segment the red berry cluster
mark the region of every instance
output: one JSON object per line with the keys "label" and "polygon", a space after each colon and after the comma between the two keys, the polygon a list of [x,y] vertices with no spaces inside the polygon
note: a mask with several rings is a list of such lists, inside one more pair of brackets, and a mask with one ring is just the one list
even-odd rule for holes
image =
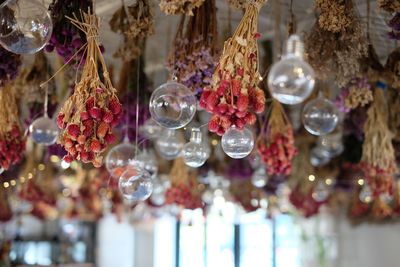
{"label": "red berry cluster", "polygon": [[318,214],[320,206],[324,203],[322,202],[317,202],[312,196],[312,189],[310,192],[306,193],[302,192],[302,190],[300,185],[297,186],[297,187],[292,190],[289,196],[289,200],[293,206],[303,214],[303,216],[307,218],[312,216],[316,214]]}
{"label": "red berry cluster", "polygon": [[294,144],[294,137],[292,128],[288,127],[285,132],[279,132],[267,139],[269,141],[265,142],[261,138],[257,144],[258,151],[261,157],[263,162],[267,167],[267,171],[270,176],[274,174],[279,175],[290,175],[292,168],[292,161],[294,157],[297,153],[297,150]]}
{"label": "red berry cluster", "polygon": [[5,133],[0,139],[0,167],[4,169],[4,170],[8,170],[10,166],[18,163],[22,160],[25,149],[25,140],[20,128],[16,123],[10,131]]}
{"label": "red berry cluster", "polygon": [[[96,101],[96,97],[91,96],[86,99],[85,105],[81,108],[74,111],[78,114],[80,114],[78,120],[71,122],[67,120],[64,113],[60,112],[57,117],[57,123],[60,129],[62,129],[61,136],[59,141],[68,153],[63,159],[67,162],[71,162],[74,160],[79,160],[85,163],[91,162],[96,167],[102,166],[102,158],[101,154],[108,146],[116,141],[116,136],[112,133],[112,129],[119,123],[122,115],[122,106],[117,97],[113,96],[109,101]],[[105,90],[97,88],[96,95],[102,94]]]}
{"label": "red berry cluster", "polygon": [[235,125],[237,128],[242,129],[247,125],[251,125],[255,123],[257,119],[255,113],[260,113],[264,111],[265,107],[265,95],[262,89],[255,86],[256,84],[250,84],[244,81],[245,70],[242,68],[238,68],[233,76],[228,72],[226,72],[222,75],[221,80],[214,88],[209,87],[205,88],[201,96],[200,102],[200,106],[209,112],[214,114],[208,125],[210,131],[222,136],[231,126]]}
{"label": "red berry cluster", "polygon": [[186,209],[193,209],[202,208],[203,204],[199,196],[197,196],[192,192],[190,187],[187,184],[182,182],[183,183],[175,184],[177,185],[172,185],[166,192],[166,204],[176,204],[185,208]]}

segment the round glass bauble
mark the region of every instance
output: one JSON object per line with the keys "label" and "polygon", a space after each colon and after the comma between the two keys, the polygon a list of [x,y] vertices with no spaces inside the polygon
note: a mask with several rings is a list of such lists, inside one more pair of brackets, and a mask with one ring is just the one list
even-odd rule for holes
{"label": "round glass bauble", "polygon": [[0,6],[0,44],[6,49],[17,54],[32,54],[41,50],[51,38],[53,26],[51,18],[47,8],[43,5],[41,1],[33,0],[5,0]]}
{"label": "round glass bauble", "polygon": [[305,129],[309,132],[314,135],[325,135],[333,131],[336,127],[338,123],[339,119],[339,112],[335,105],[329,100],[323,97],[319,97],[306,104],[303,110],[302,117],[303,122]]}
{"label": "round glass bauble", "polygon": [[254,172],[251,178],[252,185],[258,188],[262,188],[263,187],[267,184],[268,180],[268,178],[267,174],[265,170],[265,168],[261,167],[254,171]]}
{"label": "round glass bauble", "polygon": [[29,131],[31,135],[32,140],[36,143],[38,144],[42,144],[48,146],[54,144],[57,140],[58,135],[59,133],[59,129],[57,125],[54,120],[51,119],[46,116],[36,119],[29,127]]}
{"label": "round glass bauble", "polygon": [[178,129],[183,127],[189,123],[194,117],[196,110],[196,98],[192,91],[182,84],[175,82],[167,82],[156,89],[151,96],[149,106],[150,112],[153,120],[163,127],[170,129]]}
{"label": "round glass bauble", "polygon": [[373,198],[372,190],[371,190],[370,186],[366,183],[365,183],[361,190],[359,194],[359,198],[361,202],[368,204],[372,202]]}
{"label": "round glass bauble", "polygon": [[329,197],[330,193],[330,189],[328,185],[323,181],[319,181],[315,187],[313,192],[312,195],[313,199],[318,202],[322,202],[326,200]]}
{"label": "round glass bauble", "polygon": [[254,138],[253,134],[250,130],[246,128],[242,129],[239,129],[235,127],[231,127],[228,131],[226,131],[222,137],[221,142],[222,148],[225,153],[230,157],[236,159],[244,158],[250,154],[254,147]]}
{"label": "round glass bauble", "polygon": [[123,172],[125,172],[129,164],[132,163],[135,158],[135,154],[136,148],[133,144],[126,142],[117,145],[110,150],[107,155],[105,160],[105,164],[106,168],[112,177],[117,178],[121,176]]}
{"label": "round glass bauble", "polygon": [[317,167],[323,166],[327,164],[331,159],[328,155],[327,157],[327,153],[324,148],[320,147],[321,146],[317,146],[310,150],[310,162],[312,166]]}
{"label": "round glass bauble", "polygon": [[151,177],[149,173],[141,167],[138,163],[132,162],[134,163],[129,164],[126,169],[122,174],[119,179],[119,184],[118,182],[119,189],[121,193],[124,198],[130,201],[143,201],[150,197],[153,190],[153,182]]}
{"label": "round glass bauble", "polygon": [[156,142],[156,149],[160,156],[168,160],[176,159],[179,155],[183,146],[183,144],[181,140],[175,131],[173,130],[166,129],[162,135],[162,136],[157,139]]}

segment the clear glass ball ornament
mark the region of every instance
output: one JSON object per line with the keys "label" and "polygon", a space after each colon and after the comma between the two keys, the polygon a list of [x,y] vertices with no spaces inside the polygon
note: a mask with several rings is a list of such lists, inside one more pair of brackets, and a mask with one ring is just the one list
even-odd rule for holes
{"label": "clear glass ball ornament", "polygon": [[149,173],[153,178],[157,175],[158,169],[157,162],[154,153],[146,149],[137,155],[136,160],[145,170],[149,172]]}
{"label": "clear glass ball ornament", "polygon": [[253,134],[249,129],[245,128],[241,130],[235,127],[231,127],[228,131],[226,131],[222,137],[221,142],[222,148],[225,153],[230,157],[236,159],[244,158],[250,154],[254,147],[254,138]]}
{"label": "clear glass ball ornament", "polygon": [[280,102],[284,104],[294,105],[302,102],[309,97],[313,90],[315,85],[315,73],[312,67],[303,59],[304,49],[303,43],[298,35],[291,35],[287,42],[286,54],[282,57],[283,58],[272,66],[268,76],[268,85],[272,96]]}
{"label": "clear glass ball ornament", "polygon": [[44,47],[51,37],[53,26],[50,15],[46,8],[40,1],[34,0],[5,0],[0,6],[0,44],[6,49],[17,54],[32,54],[37,52],[44,48]]}
{"label": "clear glass ball ornament", "polygon": [[306,130],[310,133],[314,135],[325,135],[333,131],[336,127],[338,123],[339,119],[339,112],[335,105],[329,100],[321,96],[320,96],[306,104],[303,110],[302,115],[303,124]]}
{"label": "clear glass ball ornament", "polygon": [[189,166],[190,167],[197,168],[201,166],[205,163],[209,156],[209,148],[208,150],[206,146],[207,145],[202,142],[202,134],[198,128],[193,128],[191,134],[190,141],[183,146],[182,153],[185,164]]}
{"label": "clear glass ball ornament", "polygon": [[130,201],[143,201],[150,197],[152,193],[153,189],[153,181],[149,173],[145,170],[138,164],[135,162],[133,162],[127,166],[126,170],[122,174],[119,179],[119,184],[118,182],[119,189],[121,193],[124,198]]}
{"label": "clear glass ball ornament", "polygon": [[194,117],[196,110],[196,98],[192,91],[182,84],[175,82],[167,82],[156,89],[151,96],[149,106],[150,112],[153,120],[163,127],[171,129],[178,129],[183,127],[189,123]]}
{"label": "clear glass ball ornament", "polygon": [[312,166],[316,167],[320,167],[326,165],[331,159],[328,155],[327,157],[327,153],[324,148],[323,148],[319,146],[315,146],[310,152],[310,162]]}
{"label": "clear glass ball ornament", "polygon": [[156,149],[160,156],[168,160],[176,159],[179,155],[183,146],[183,144],[176,131],[168,129],[165,129],[162,134],[156,141]]}
{"label": "clear glass ball ornament", "polygon": [[373,198],[372,190],[368,184],[369,183],[365,183],[361,190],[359,194],[359,198],[361,202],[368,204],[372,202]]}
{"label": "clear glass ball ornament", "polygon": [[55,121],[46,116],[44,116],[39,118],[32,122],[32,123],[29,127],[29,131],[31,135],[32,140],[36,143],[38,144],[42,144],[48,146],[53,144],[56,142],[59,132],[58,126],[57,125]]}
{"label": "clear glass ball ornament", "polygon": [[268,180],[268,177],[266,171],[264,167],[260,167],[255,171],[254,172],[251,178],[252,185],[258,188],[262,188],[263,187],[267,184]]}
{"label": "clear glass ball ornament", "polygon": [[318,202],[322,202],[326,200],[329,197],[330,193],[330,188],[326,183],[325,181],[318,181],[318,182],[313,191],[312,196],[314,200]]}
{"label": "clear glass ball ornament", "polygon": [[156,123],[153,119],[148,119],[143,125],[139,127],[139,132],[147,138],[152,139],[158,138],[161,134],[162,130],[162,127]]}
{"label": "clear glass ball ornament", "polygon": [[127,140],[122,143],[117,145],[110,150],[107,155],[105,160],[105,164],[106,168],[112,177],[117,178],[121,176],[125,172],[128,165],[132,163],[135,158],[136,147],[130,143]]}
{"label": "clear glass ball ornament", "polygon": [[390,204],[393,200],[394,196],[393,198],[393,195],[392,195],[387,192],[380,194],[379,196],[382,201],[387,204]]}
{"label": "clear glass ball ornament", "polygon": [[342,133],[340,132],[328,134],[324,136],[320,136],[317,145],[323,149],[323,153],[328,157],[332,158],[338,156],[344,151],[344,147],[342,139]]}

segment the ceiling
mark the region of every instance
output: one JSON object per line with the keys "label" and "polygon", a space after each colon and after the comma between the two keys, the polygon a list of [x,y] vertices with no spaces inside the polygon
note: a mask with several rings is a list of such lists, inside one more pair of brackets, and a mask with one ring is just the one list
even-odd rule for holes
{"label": "ceiling", "polygon": [[[155,85],[163,83],[167,77],[167,73],[164,66],[176,29],[179,16],[167,16],[161,12],[158,6],[158,1],[151,0],[155,16],[155,34],[149,37],[146,44],[145,58],[146,64],[146,72],[154,82]],[[286,37],[286,27],[289,17],[290,0],[269,0],[263,7],[260,12],[259,23],[259,31],[262,35],[262,38],[274,40],[275,47],[279,47],[284,41]],[[386,38],[387,28],[386,23],[391,15],[377,9],[376,0],[355,0],[359,14],[363,22],[366,26],[367,1],[370,1],[370,25],[372,41],[380,58],[384,61],[389,52],[397,45]],[[117,73],[120,66],[119,60],[112,57],[112,55],[122,41],[121,37],[111,31],[109,27],[108,22],[116,9],[120,7],[122,1],[96,0],[96,12],[102,19],[102,26],[101,39],[106,49],[106,62],[113,65]],[[313,8],[313,0],[293,0],[293,12],[295,13],[297,22],[297,32],[302,34],[310,29],[314,23],[315,19]],[[218,17],[219,31],[222,32],[228,25],[230,19],[232,28],[236,27],[243,15],[242,11],[233,10],[229,16],[229,9],[226,0],[216,0],[218,11]],[[127,5],[134,3],[135,0],[124,0]],[[279,56],[275,53],[275,59]],[[281,51],[279,48],[274,51]]]}

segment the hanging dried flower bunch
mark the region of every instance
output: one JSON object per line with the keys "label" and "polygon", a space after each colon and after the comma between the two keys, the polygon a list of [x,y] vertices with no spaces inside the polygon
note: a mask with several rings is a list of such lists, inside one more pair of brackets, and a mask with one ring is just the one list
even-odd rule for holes
{"label": "hanging dried flower bunch", "polygon": [[[58,142],[67,150],[68,154],[64,158],[65,162],[70,162],[75,159],[86,163],[91,161],[95,167],[100,167],[102,163],[102,152],[106,149],[108,145],[113,143],[116,139],[111,129],[118,124],[122,113],[122,107],[116,95],[116,91],[111,82],[99,45],[98,37],[99,31],[99,19],[96,15],[90,14],[82,13],[84,23],[71,19],[75,25],[81,29],[88,37],[86,62],[83,68],[81,79],[75,88],[73,93],[65,103],[57,117],[57,123],[61,130],[60,136]],[[101,64],[103,80],[100,79],[98,67],[98,63]]]}
{"label": "hanging dried flower bunch", "polygon": [[53,30],[51,39],[45,48],[47,52],[51,52],[56,51],[58,55],[64,59],[64,62],[70,62],[77,67],[84,56],[84,49],[80,50],[86,42],[86,36],[79,28],[75,27],[68,18],[80,13],[81,12],[88,12],[93,5],[92,0],[71,0],[67,1],[61,0],[53,0],[49,7],[50,12],[53,24]]}
{"label": "hanging dried flower bunch", "polygon": [[217,24],[215,0],[205,0],[204,4],[194,10],[194,15],[188,18],[185,24],[186,17],[182,15],[176,36],[174,42],[173,50],[168,60],[168,67],[171,73],[178,78],[179,81],[197,94],[201,93],[204,87],[210,86],[212,76],[215,70],[217,49]]}
{"label": "hanging dried flower bunch", "polygon": [[244,10],[246,8],[247,4],[248,1],[246,0],[227,0],[228,3],[230,7],[235,8],[233,9]]}
{"label": "hanging dried flower bunch", "polygon": [[227,40],[224,45],[224,50],[212,79],[211,86],[204,88],[200,101],[200,106],[205,109],[213,115],[208,125],[210,131],[222,135],[232,126],[242,129],[247,125],[253,125],[256,121],[256,117],[255,113],[260,113],[264,111],[265,105],[265,98],[264,91],[257,86],[261,78],[258,67],[258,54],[257,39],[261,36],[257,31],[257,22],[259,10],[264,1],[254,1],[247,6],[246,11],[238,27],[232,37]]}
{"label": "hanging dried flower bunch", "polygon": [[[341,1],[331,0],[316,0],[317,6],[324,6],[318,20],[310,32],[305,36],[305,44],[308,61],[313,67],[320,77],[326,77],[331,73],[335,73],[337,83],[341,86],[345,86],[348,81],[359,74],[361,68],[360,61],[363,57],[367,55],[367,46],[368,42],[361,26],[360,19],[356,14],[354,4],[352,0],[345,0]],[[340,15],[338,18],[332,10],[336,10]],[[334,9],[329,7],[339,5]],[[319,20],[322,16],[322,22]]]}
{"label": "hanging dried flower bunch", "polygon": [[400,95],[398,91],[390,88],[388,90],[388,98],[387,96],[388,101],[389,121],[389,125],[390,129],[394,135],[393,139],[398,142],[399,140],[400,142]]}
{"label": "hanging dried flower bunch", "polygon": [[114,55],[116,57],[124,59],[125,61],[129,61],[138,57],[141,51],[141,44],[144,39],[154,33],[154,20],[149,1],[147,0],[139,0],[129,6],[122,5],[113,15],[109,23],[112,31],[123,35],[123,42]]}
{"label": "hanging dried flower bunch", "polygon": [[[265,198],[265,194],[259,188],[255,188],[252,184],[250,180],[245,180],[239,182],[233,183],[230,185],[229,190],[234,200],[239,203],[243,207],[246,212],[252,212],[257,210],[262,207],[260,207],[260,200],[264,198]],[[256,200],[258,201],[253,201]]]}
{"label": "hanging dried flower bunch", "polygon": [[[34,64],[28,69],[24,70],[16,81],[16,85],[20,89],[23,99],[25,103],[32,103],[36,102],[39,103],[43,103],[45,96],[45,91],[40,85],[49,78],[49,67],[46,56],[43,51],[41,51],[35,54]],[[48,86],[52,89],[54,88],[54,83],[51,82]]]}
{"label": "hanging dried flower bunch", "polygon": [[203,205],[201,198],[201,193],[197,187],[198,184],[196,180],[195,176],[191,175],[188,168],[184,162],[183,158],[177,158],[174,162],[170,172],[169,178],[171,182],[171,187],[167,189],[166,194],[166,204],[176,204],[184,208],[189,209],[194,209],[201,208]]}
{"label": "hanging dried flower bunch", "polygon": [[15,79],[17,77],[21,64],[22,66],[21,55],[15,54],[5,49],[1,46],[0,47],[0,88],[4,86],[8,82]]}
{"label": "hanging dried flower bunch", "polygon": [[390,13],[396,12],[400,12],[400,2],[399,2],[395,0],[377,0],[378,7]]}
{"label": "hanging dried flower bunch", "polygon": [[365,136],[362,153],[362,157],[360,165],[363,170],[367,180],[375,196],[385,193],[392,194],[393,176],[397,169],[396,164],[394,150],[392,142],[393,135],[389,129],[388,124],[388,113],[383,89],[384,85],[382,83],[378,83],[374,93],[374,102],[368,110],[368,117],[364,127]]}
{"label": "hanging dried flower bunch", "polygon": [[163,12],[168,15],[178,15],[180,14],[192,16],[193,14],[193,10],[196,8],[201,6],[205,0],[160,0],[159,6],[162,12]]}
{"label": "hanging dried flower bunch", "polygon": [[344,102],[338,105],[341,106],[341,111],[346,113],[353,109],[355,109],[359,107],[363,107],[367,105],[373,101],[373,95],[372,91],[371,86],[366,75],[361,77],[355,77],[349,81],[346,86],[341,88],[341,90],[337,103],[342,101]]}
{"label": "hanging dried flower bunch", "polygon": [[5,170],[7,170],[13,165],[18,164],[22,160],[25,149],[25,138],[20,125],[19,117],[18,112],[18,106],[16,98],[16,88],[14,88],[13,84],[8,83],[0,92],[0,163],[0,167]]}
{"label": "hanging dried flower bunch", "polygon": [[315,5],[316,9],[320,11],[320,14],[318,20],[319,25],[321,29],[332,32],[336,33],[341,32],[346,30],[346,28],[350,26],[352,18],[350,16],[353,14],[346,14],[346,4],[345,0],[316,0]]}
{"label": "hanging dried flower bunch", "polygon": [[0,192],[0,222],[4,223],[12,219],[13,215],[13,212],[10,205],[9,199],[9,195],[7,191],[3,189],[1,189]]}
{"label": "hanging dried flower bunch", "polygon": [[294,143],[294,135],[292,127],[281,104],[277,101],[273,100],[271,109],[271,113],[267,123],[263,128],[260,136],[257,141],[257,148],[263,162],[266,166],[269,175],[289,175],[292,170],[292,161],[297,152]]}

